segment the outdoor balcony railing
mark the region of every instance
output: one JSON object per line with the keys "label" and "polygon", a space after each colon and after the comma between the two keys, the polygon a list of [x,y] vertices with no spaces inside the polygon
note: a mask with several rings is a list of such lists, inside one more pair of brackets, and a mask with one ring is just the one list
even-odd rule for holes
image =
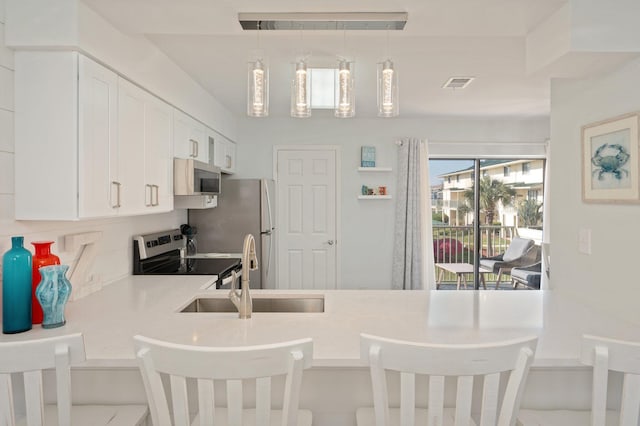
{"label": "outdoor balcony railing", "polygon": [[[438,225],[433,224],[433,241],[434,259],[435,263],[474,263],[477,251],[474,248],[475,243],[473,226],[460,226]],[[496,255],[505,252],[513,237],[517,236],[516,226],[495,226],[485,225],[480,227],[480,236],[481,246],[480,253],[481,257],[487,257]],[[449,273],[445,273],[443,282],[454,282],[456,278],[454,274]],[[490,279],[493,277],[488,274],[486,278]]]}

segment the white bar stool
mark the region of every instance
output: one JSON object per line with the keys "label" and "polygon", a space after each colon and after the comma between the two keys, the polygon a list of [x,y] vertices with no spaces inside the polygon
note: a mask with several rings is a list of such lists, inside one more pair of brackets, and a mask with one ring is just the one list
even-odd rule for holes
{"label": "white bar stool", "polygon": [[[154,426],[186,426],[190,425],[211,426],[277,425],[282,426],[311,426],[312,416],[311,411],[298,409],[303,369],[309,368],[312,362],[313,344],[310,338],[268,345],[237,347],[206,347],[175,344],[135,335],[134,340],[136,353],[143,378]],[[271,409],[272,397],[271,386],[272,376],[286,375],[282,410]],[[255,379],[256,397],[255,409],[243,409],[243,382]],[[187,378],[197,379],[197,414],[192,416],[189,409]],[[215,402],[219,396],[214,394],[214,380],[224,381],[226,385],[226,407],[216,406]],[[170,401],[162,382],[163,377],[168,376],[171,393]],[[173,413],[173,423],[170,412],[170,403]]]}
{"label": "white bar stool", "polygon": [[[25,425],[30,426],[70,426],[102,425],[117,426],[139,426],[145,424],[148,413],[147,405],[72,405],[70,367],[84,362],[86,358],[83,337],[80,333],[42,339],[0,343],[0,425],[5,426]],[[24,379],[26,416],[16,415],[11,373],[21,373]],[[44,404],[42,370],[55,369],[57,404]]]}

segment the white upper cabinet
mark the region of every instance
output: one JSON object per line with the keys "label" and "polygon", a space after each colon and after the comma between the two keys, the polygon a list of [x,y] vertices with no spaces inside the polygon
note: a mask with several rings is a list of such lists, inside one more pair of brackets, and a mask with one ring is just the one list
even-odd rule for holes
{"label": "white upper cabinet", "polygon": [[192,158],[205,163],[209,163],[209,145],[206,139],[206,127],[201,123],[179,110],[174,108],[173,111],[173,122],[174,132],[173,136],[174,146],[174,156],[178,158]]}
{"label": "white upper cabinet", "polygon": [[222,171],[222,172],[231,174],[236,172],[236,144],[218,133],[211,129],[207,128],[207,132],[209,145],[210,155],[212,152],[211,160],[215,166],[219,167]]}
{"label": "white upper cabinet", "polygon": [[17,220],[71,220],[118,215],[118,186],[117,101],[117,74],[74,52],[51,52],[17,51],[15,55],[15,103],[17,112],[15,116],[15,211]]}
{"label": "white upper cabinet", "polygon": [[151,213],[171,210],[173,206],[172,187],[172,154],[171,149],[172,115],[170,106],[142,89],[128,82],[103,66],[75,52],[50,52],[20,51],[16,54],[15,88],[16,92],[16,140],[15,144],[16,206],[16,220],[67,220]]}
{"label": "white upper cabinet", "polygon": [[124,79],[119,79],[118,133],[120,150],[119,160],[121,181],[120,193],[122,214],[138,214],[162,212],[172,210],[173,204],[171,177],[172,158],[171,154],[172,112],[170,106],[154,96]]}
{"label": "white upper cabinet", "polygon": [[118,92],[118,77],[115,73],[85,57],[78,56],[79,75],[78,120],[79,131],[78,158],[79,175],[78,182],[78,217],[103,217],[117,214],[119,189],[117,132]]}

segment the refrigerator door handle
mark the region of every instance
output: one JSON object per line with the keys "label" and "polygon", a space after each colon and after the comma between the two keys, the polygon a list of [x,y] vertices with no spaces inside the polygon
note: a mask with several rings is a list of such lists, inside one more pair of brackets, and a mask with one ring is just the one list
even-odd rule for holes
{"label": "refrigerator door handle", "polygon": [[268,221],[269,221],[267,230],[269,230],[269,231],[274,229],[273,222],[272,214],[272,210],[269,191],[268,186],[266,180],[263,180],[262,184],[264,185],[264,189],[267,205]]}

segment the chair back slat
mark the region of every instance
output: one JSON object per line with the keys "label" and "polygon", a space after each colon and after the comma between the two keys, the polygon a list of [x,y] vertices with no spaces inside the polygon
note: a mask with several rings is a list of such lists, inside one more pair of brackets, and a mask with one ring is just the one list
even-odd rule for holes
{"label": "chair back slat", "polygon": [[[304,339],[276,344],[240,347],[206,347],[175,344],[135,335],[134,340],[136,351],[152,415],[153,423],[159,426],[170,425],[169,408],[169,402],[163,389],[162,374],[171,377],[172,391],[171,398],[175,408],[176,400],[173,388],[173,382],[180,383],[177,410],[188,414],[186,379],[193,378],[198,382],[198,413],[201,425],[215,425],[215,403],[213,381],[218,380],[226,380],[227,412],[227,421],[230,426],[241,426],[243,421],[243,380],[256,380],[256,409],[257,425],[268,424],[270,419],[271,377],[285,375],[285,387],[283,403],[283,425],[292,426],[296,424],[302,375],[302,370],[311,367],[313,348],[312,339]],[[173,377],[180,378],[179,382]]]}
{"label": "chair back slat", "polygon": [[271,411],[270,407],[271,399],[271,377],[264,377],[256,379],[256,426],[270,426],[270,417]]}
{"label": "chair back slat", "polygon": [[597,346],[605,346],[608,350],[608,369],[624,373],[640,374],[640,342],[630,342],[588,335],[584,335],[583,340],[581,358],[581,362],[587,365],[594,366],[594,348]]}
{"label": "chair back slat", "polygon": [[597,346],[593,348],[593,362],[592,395],[592,405],[591,422],[592,426],[600,425],[604,425],[606,416],[607,406],[608,376],[608,349],[604,346]]}
{"label": "chair back slat", "polygon": [[492,374],[488,374],[484,376],[483,391],[481,411],[480,426],[492,426],[496,424],[499,398],[499,393],[500,373],[494,373]]}
{"label": "chair back slat", "polygon": [[0,374],[0,425],[5,426],[15,426],[15,415],[13,397],[11,374],[2,373],[4,374]]}
{"label": "chair back slat", "polygon": [[190,426],[190,421],[188,401],[187,386],[185,377],[172,375],[170,377],[170,383],[172,398],[173,413],[175,426]]}
{"label": "chair back slat", "polygon": [[163,386],[160,374],[156,371],[152,357],[148,348],[141,348],[137,350],[136,356],[146,392],[153,425],[162,426],[171,426],[171,419],[167,401],[167,397]]}
{"label": "chair back slat", "polygon": [[620,426],[636,426],[639,424],[640,408],[640,375],[628,373],[624,375],[620,419]]}
{"label": "chair back slat", "polygon": [[390,422],[389,417],[387,384],[385,372],[381,362],[380,355],[381,349],[379,345],[373,344],[369,347],[368,361],[370,365],[370,370],[374,402],[374,407],[376,422],[376,426],[388,426]]}
{"label": "chair back slat", "polygon": [[42,426],[44,423],[44,410],[43,393],[42,374],[41,370],[37,370],[23,373],[24,380],[25,398],[25,402],[27,425],[32,426]]}
{"label": "chair back slat", "polygon": [[214,425],[215,409],[214,402],[215,398],[214,389],[214,384],[213,380],[203,379],[197,379],[198,393],[198,401],[200,426],[209,426]]}
{"label": "chair back slat", "polygon": [[473,391],[473,376],[459,376],[457,382],[456,410],[455,413],[455,426],[466,426],[471,424],[471,410]]}
{"label": "chair back slat", "polygon": [[283,409],[282,426],[297,426],[297,420],[300,389],[301,387],[302,373],[304,366],[304,355],[300,350],[295,350],[290,353],[289,360],[289,366],[288,373],[286,377],[285,385]]}
{"label": "chair back slat", "polygon": [[520,348],[517,353],[517,359],[515,365],[510,373],[509,378],[502,401],[502,405],[497,424],[499,426],[513,426],[517,420],[517,416],[524,390],[524,385],[534,358],[534,351],[529,344]]}
{"label": "chair back slat", "polygon": [[13,425],[15,421],[14,406],[14,400],[10,389],[11,381],[5,378],[12,373],[21,373],[24,379],[25,395],[26,420],[28,426],[43,426],[44,418],[43,388],[42,381],[42,370],[55,368],[57,397],[58,419],[59,424],[69,425],[71,417],[71,399],[70,366],[79,364],[86,359],[83,338],[80,333],[68,335],[26,341],[6,342],[0,343],[0,373],[5,377],[0,388],[0,407],[8,424]]}
{"label": "chair back slat", "polygon": [[243,394],[242,385],[242,381],[237,379],[233,379],[226,382],[227,392],[228,424],[231,426],[242,425]]}
{"label": "chair back slat", "polygon": [[[361,359],[368,361],[371,370],[376,426],[388,425],[388,400],[386,383],[384,380],[385,370],[400,372],[403,378],[405,373],[427,375],[429,378],[427,426],[441,426],[445,420],[444,400],[445,390],[445,378],[451,376],[457,377],[457,393],[455,415],[455,426],[472,424],[471,416],[474,376],[484,376],[481,422],[481,426],[514,426],[525,383],[532,362],[537,341],[536,336],[493,344],[461,345],[429,344],[403,341],[361,334]],[[500,373],[509,373],[509,378],[504,394],[500,411],[498,416]],[[401,382],[401,390],[405,393],[408,386]],[[404,401],[403,394],[400,401]],[[405,410],[401,405],[401,412]]]}
{"label": "chair back slat", "polygon": [[400,412],[401,426],[415,426],[415,374],[411,373],[403,372],[401,374],[401,387]]}
{"label": "chair back slat", "polygon": [[442,426],[444,414],[444,394],[445,376],[431,375],[429,378],[428,405],[429,409],[428,416],[428,426]]}
{"label": "chair back slat", "polygon": [[56,376],[56,383],[58,406],[58,421],[59,425],[71,424],[71,408],[72,404],[71,397],[71,362],[69,350],[69,346],[61,343],[56,345],[55,352]]}

